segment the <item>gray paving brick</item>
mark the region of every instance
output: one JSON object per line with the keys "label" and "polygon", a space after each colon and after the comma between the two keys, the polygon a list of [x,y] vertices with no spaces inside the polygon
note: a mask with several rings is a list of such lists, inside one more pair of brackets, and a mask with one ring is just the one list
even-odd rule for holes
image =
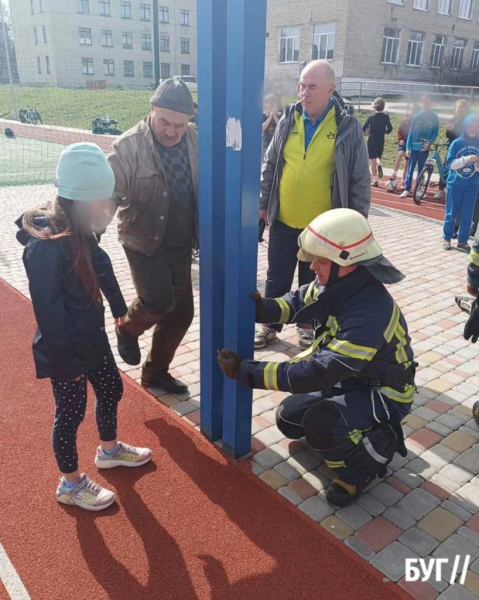
{"label": "gray paving brick", "polygon": [[438,469],[425,460],[421,457],[422,458],[417,458],[412,461],[408,463],[406,469],[411,472],[421,476],[425,479],[429,479],[438,472]]}
{"label": "gray paving brick", "polygon": [[[450,566],[454,564],[455,557],[458,555],[462,557],[469,554],[473,562],[479,555],[479,548],[474,544],[465,538],[455,533],[444,542],[434,551],[433,556],[436,558],[447,558]],[[459,567],[459,573],[463,572],[462,571],[463,562],[461,560]]]}
{"label": "gray paving brick", "polygon": [[439,415],[438,413],[432,410],[425,407],[421,407],[412,412],[413,415],[423,419],[427,422],[430,422],[436,420],[436,419]]}
{"label": "gray paving brick", "polygon": [[461,425],[463,425],[469,421],[470,419],[470,415],[466,415],[456,409],[454,409],[448,413],[447,414],[461,421]]}
{"label": "gray paving brick", "polygon": [[371,496],[366,494],[360,496],[356,504],[364,509],[370,514],[375,517],[378,516],[384,512],[386,508],[384,504],[383,504]]}
{"label": "gray paving brick", "polygon": [[456,482],[445,476],[440,474],[437,474],[432,477],[432,481],[436,482],[448,490],[453,493],[460,489],[461,485],[460,483]]}
{"label": "gray paving brick", "polygon": [[465,522],[469,520],[473,516],[469,512],[450,500],[445,500],[441,505],[444,509],[450,512],[456,516],[460,519]]}
{"label": "gray paving brick", "polygon": [[184,416],[198,409],[194,406],[189,402],[187,401],[182,401],[175,404],[170,407],[174,412],[181,416]]}
{"label": "gray paving brick", "polygon": [[471,483],[469,483],[464,486],[451,495],[450,500],[471,513],[474,514],[479,510],[479,487]]}
{"label": "gray paving brick", "polygon": [[317,468],[323,461],[318,454],[314,453],[314,454],[310,451],[303,451],[295,454],[293,458],[289,459],[289,463],[294,466],[300,471],[308,472],[313,470]]}
{"label": "gray paving brick", "polygon": [[461,427],[457,430],[479,440],[479,431],[476,429],[472,429],[466,425]]}
{"label": "gray paving brick", "polygon": [[285,458],[271,448],[267,448],[254,455],[254,461],[261,465],[265,469],[270,469],[274,467],[285,460]]}
{"label": "gray paving brick", "polygon": [[267,446],[270,446],[279,442],[285,437],[279,430],[276,426],[272,426],[258,433],[255,437]]}
{"label": "gray paving brick", "polygon": [[472,593],[463,586],[459,584],[454,584],[456,585],[451,586],[441,594],[438,596],[437,600],[477,600],[477,596]]}
{"label": "gray paving brick", "polygon": [[446,446],[442,444],[437,444],[422,454],[422,458],[434,466],[438,468],[442,468],[448,464],[449,464],[459,456],[459,454]]}
{"label": "gray paving brick", "polygon": [[458,465],[467,471],[475,475],[479,474],[479,450],[472,449],[467,451],[456,459],[455,459],[454,463]]}
{"label": "gray paving brick", "polygon": [[353,505],[340,509],[336,514],[355,531],[357,531],[361,528],[367,523],[372,520],[371,515],[358,505],[354,504]]}
{"label": "gray paving brick", "polygon": [[293,504],[297,506],[303,502],[303,498],[302,498],[295,492],[288,487],[283,487],[278,490],[279,493]]}
{"label": "gray paving brick", "polygon": [[403,511],[395,507],[391,507],[386,510],[383,514],[383,516],[402,530],[406,530],[412,527],[416,524],[416,520],[414,519]]}
{"label": "gray paving brick", "polygon": [[417,558],[413,551],[399,542],[394,542],[379,553],[371,560],[371,564],[383,573],[390,579],[396,582],[404,576],[405,572],[405,562],[406,558]]}
{"label": "gray paving brick", "polygon": [[479,574],[479,560],[475,560],[470,566],[470,570],[471,570],[477,574]]}
{"label": "gray paving brick", "polygon": [[440,424],[444,425],[453,430],[457,429],[463,424],[463,420],[449,413],[442,415],[438,418],[436,422]]}
{"label": "gray paving brick", "polygon": [[332,506],[317,497],[312,497],[307,500],[298,506],[299,508],[317,522],[320,522],[329,516],[334,514],[335,510]]}
{"label": "gray paving brick", "polygon": [[438,421],[434,421],[432,422],[427,424],[426,427],[427,428],[435,432],[444,437],[448,436],[453,430],[446,426],[437,422]]}
{"label": "gray paving brick", "polygon": [[257,463],[253,461],[251,465],[251,469],[254,474],[259,476],[260,475],[266,470],[263,467]]}
{"label": "gray paving brick", "polygon": [[398,541],[402,543],[408,547],[421,557],[425,557],[431,553],[439,544],[439,542],[426,533],[415,527],[408,530],[398,538]]}
{"label": "gray paving brick", "polygon": [[282,462],[274,467],[274,470],[280,473],[283,477],[289,481],[292,481],[301,477],[301,473],[293,466],[288,463],[290,462]]}
{"label": "gray paving brick", "polygon": [[399,508],[417,520],[419,520],[440,504],[439,499],[422,489],[415,489],[401,500],[398,504],[398,508]]}
{"label": "gray paving brick", "polygon": [[405,468],[399,470],[395,473],[395,477],[400,481],[412,488],[416,488],[420,486],[424,481],[424,479],[416,474],[411,472]]}
{"label": "gray paving brick", "polygon": [[359,555],[366,560],[369,561],[374,557],[376,553],[357,539],[356,537],[352,536],[344,540],[345,544],[355,551]]}
{"label": "gray paving brick", "polygon": [[393,460],[389,463],[388,467],[394,471],[396,471],[401,468],[405,466],[409,462],[407,458],[408,457],[402,457],[397,452],[394,456]]}
{"label": "gray paving brick", "polygon": [[457,533],[468,540],[475,545],[479,547],[479,534],[472,530],[467,527],[461,527],[458,531]]}
{"label": "gray paving brick", "polygon": [[463,485],[472,479],[472,473],[466,470],[455,464],[451,464],[453,465],[448,465],[441,470],[440,474],[447,477],[452,480]]}
{"label": "gray paving brick", "polygon": [[398,502],[404,496],[400,492],[385,483],[379,483],[367,493],[383,504],[388,507],[392,506]]}

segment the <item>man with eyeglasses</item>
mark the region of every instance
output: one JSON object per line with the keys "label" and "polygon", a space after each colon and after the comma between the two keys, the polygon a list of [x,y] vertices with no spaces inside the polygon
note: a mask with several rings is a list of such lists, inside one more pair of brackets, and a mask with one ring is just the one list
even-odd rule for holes
{"label": "man with eyeglasses", "polygon": [[[281,297],[291,290],[297,264],[298,238],[303,229],[316,217],[333,208],[352,208],[367,217],[370,205],[371,191],[367,149],[360,124],[354,115],[353,107],[347,104],[335,90],[335,72],[326,60],[317,60],[309,63],[302,71],[298,85],[299,102],[287,107],[264,157],[261,180],[260,216],[269,226],[268,269],[265,297]],[[276,339],[282,325],[263,324],[256,327],[255,348],[263,348]],[[310,347],[313,341],[313,332],[309,325],[298,324],[299,344],[302,349]],[[314,272],[309,269],[309,264],[302,262],[298,268],[299,287],[314,281]]]}

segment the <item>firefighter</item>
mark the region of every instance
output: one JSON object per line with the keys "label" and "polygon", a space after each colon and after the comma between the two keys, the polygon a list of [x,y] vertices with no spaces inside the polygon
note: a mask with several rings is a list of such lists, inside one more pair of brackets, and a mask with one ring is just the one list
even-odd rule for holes
{"label": "firefighter", "polygon": [[276,417],[277,426],[288,439],[299,439],[304,436],[311,447],[318,451],[336,475],[327,493],[327,501],[336,506],[345,506],[353,502],[376,475],[384,477],[395,452],[407,455],[400,421],[410,412],[415,390],[414,382],[415,364],[405,320],[400,310],[384,285],[401,281],[405,277],[384,256],[365,217],[352,209],[340,208],[320,214],[299,236],[299,259],[311,263],[311,269],[317,274],[314,282],[278,299],[263,299],[258,292],[251,294],[256,304],[256,322],[295,323],[310,322],[315,330],[315,340],[311,348],[289,361],[277,363],[247,360],[228,350],[218,351],[218,362],[225,375],[248,387],[283,391],[292,393],[278,407]]}

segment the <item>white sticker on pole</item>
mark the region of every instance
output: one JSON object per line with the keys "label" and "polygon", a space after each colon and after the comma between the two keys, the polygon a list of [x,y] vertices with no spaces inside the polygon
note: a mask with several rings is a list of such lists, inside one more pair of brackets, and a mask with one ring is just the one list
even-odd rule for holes
{"label": "white sticker on pole", "polygon": [[241,122],[235,118],[231,117],[227,119],[226,130],[226,148],[230,147],[235,151],[242,151],[242,131]]}

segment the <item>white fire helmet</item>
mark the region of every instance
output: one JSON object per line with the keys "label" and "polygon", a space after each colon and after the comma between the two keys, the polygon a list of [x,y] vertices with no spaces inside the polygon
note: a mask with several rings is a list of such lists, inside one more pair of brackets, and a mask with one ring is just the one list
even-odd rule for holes
{"label": "white fire helmet", "polygon": [[363,265],[370,271],[373,276],[384,283],[396,283],[405,277],[383,256],[381,247],[375,239],[368,220],[357,211],[346,208],[339,208],[330,210],[315,218],[301,234],[298,239],[299,248],[298,257],[301,261],[310,262],[319,257],[326,258],[341,266]]}

